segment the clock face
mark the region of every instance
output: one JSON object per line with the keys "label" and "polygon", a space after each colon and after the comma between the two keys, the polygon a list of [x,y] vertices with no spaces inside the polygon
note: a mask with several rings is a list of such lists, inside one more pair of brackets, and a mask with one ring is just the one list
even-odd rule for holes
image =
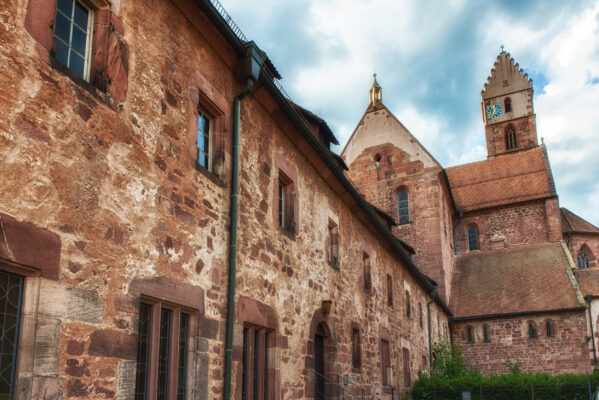
{"label": "clock face", "polygon": [[501,104],[491,104],[493,105],[488,105],[486,108],[487,120],[489,120],[495,117],[500,117],[503,113],[503,109]]}

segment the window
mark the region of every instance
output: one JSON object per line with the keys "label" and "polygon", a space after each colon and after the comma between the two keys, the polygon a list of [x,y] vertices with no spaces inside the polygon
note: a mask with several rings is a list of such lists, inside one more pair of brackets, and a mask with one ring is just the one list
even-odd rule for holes
{"label": "window", "polygon": [[5,399],[11,399],[13,394],[15,375],[15,369],[17,357],[17,345],[18,341],[24,280],[23,277],[0,271],[0,326],[2,334],[1,340],[0,363],[0,398]]}
{"label": "window", "polygon": [[264,328],[255,326],[246,326],[243,330],[243,363],[242,386],[242,400],[248,400],[269,399],[269,361],[269,346],[272,333]]}
{"label": "window", "polygon": [[410,357],[409,350],[406,348],[402,348],[403,368],[404,388],[410,387],[411,383],[410,364]]}
{"label": "window", "polygon": [[293,183],[289,177],[284,172],[279,170],[279,175],[277,191],[278,195],[278,208],[277,213],[278,225],[286,231],[291,233],[295,233],[294,204],[294,189]]}
{"label": "window", "polygon": [[549,337],[553,336],[552,333],[551,327],[551,323],[550,322],[546,322],[546,333],[547,337]]}
{"label": "window", "polygon": [[381,339],[380,343],[381,347],[381,354],[382,376],[382,380],[383,386],[390,386],[391,382],[391,371],[390,348],[390,342],[384,339]]}
{"label": "window", "polygon": [[511,123],[506,129],[505,133],[506,141],[506,150],[513,150],[518,148],[516,132],[514,127]]}
{"label": "window", "polygon": [[478,250],[478,235],[477,228],[474,226],[469,226],[467,230],[469,251]]}
{"label": "window", "polygon": [[422,370],[426,370],[428,366],[427,364],[427,360],[425,355],[422,355]]}
{"label": "window", "polygon": [[397,198],[398,200],[398,208],[399,222],[400,224],[407,223],[410,221],[409,209],[409,205],[408,192],[404,190],[398,192]]}
{"label": "window", "polygon": [[358,328],[352,328],[352,365],[354,370],[361,370],[361,350],[360,333]]}
{"label": "window", "polygon": [[136,379],[135,400],[153,399],[162,400],[184,400],[186,396],[186,387],[188,340],[193,312],[189,310],[185,310],[178,306],[147,299],[141,299],[140,312],[137,368]]}
{"label": "window", "polygon": [[505,113],[510,112],[512,111],[512,107],[511,100],[509,97],[507,97],[504,102],[505,104]]}
{"label": "window", "polygon": [[583,249],[580,249],[577,255],[577,265],[579,269],[586,269],[590,268],[589,256],[587,254]]}
{"label": "window", "polygon": [[475,342],[474,339],[474,332],[472,327],[467,327],[467,341],[469,344],[473,344]]}
{"label": "window", "polygon": [[369,290],[370,290],[372,285],[371,280],[371,271],[370,258],[367,253],[363,253],[363,258],[364,280],[364,289]]}
{"label": "window", "polygon": [[490,342],[489,329],[487,325],[483,326],[483,340],[485,343],[489,343]]}
{"label": "window", "polygon": [[197,162],[198,166],[202,167],[212,172],[212,148],[211,119],[204,112],[199,110],[198,115],[197,142],[196,140],[197,148]]}
{"label": "window", "polygon": [[411,308],[410,299],[410,295],[408,291],[406,291],[406,315],[409,320],[411,317]]}
{"label": "window", "polygon": [[387,304],[388,306],[393,307],[393,280],[391,275],[387,273],[387,280],[386,278],[387,288]]}
{"label": "window", "polygon": [[534,322],[529,322],[528,325],[528,334],[529,338],[536,338],[538,337],[538,333],[536,325]]}
{"label": "window", "polygon": [[338,240],[339,242],[338,233],[338,228],[336,224],[331,220],[329,220],[328,231],[328,236],[327,257],[328,263],[335,268],[339,268],[339,247]]}
{"label": "window", "polygon": [[93,14],[89,8],[79,1],[75,0],[58,0],[57,5],[54,26],[55,52],[55,58],[71,70],[77,75],[85,80],[89,80],[91,44],[91,37]]}
{"label": "window", "polygon": [[419,322],[420,328],[423,328],[423,310],[422,303],[419,303]]}

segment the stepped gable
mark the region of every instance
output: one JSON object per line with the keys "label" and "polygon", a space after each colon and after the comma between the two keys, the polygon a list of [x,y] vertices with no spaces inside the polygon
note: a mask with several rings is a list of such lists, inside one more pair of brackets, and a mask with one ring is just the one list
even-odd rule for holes
{"label": "stepped gable", "polygon": [[562,227],[562,231],[564,234],[576,232],[577,233],[599,233],[599,228],[598,228],[572,212],[565,208],[560,208],[561,219]]}
{"label": "stepped gable", "polygon": [[507,154],[487,160],[453,167],[446,169],[451,188],[458,211],[470,211],[478,209],[550,197],[556,195],[554,187],[551,185],[552,177],[541,146],[533,149]]}
{"label": "stepped gable", "polygon": [[470,252],[457,258],[450,306],[457,318],[567,309],[582,307],[566,271],[570,265],[561,243],[543,243],[509,248],[502,251]]}
{"label": "stepped gable", "polygon": [[514,60],[509,53],[502,51],[498,56],[493,68],[481,93],[484,100],[505,94],[527,89],[532,89],[533,82]]}

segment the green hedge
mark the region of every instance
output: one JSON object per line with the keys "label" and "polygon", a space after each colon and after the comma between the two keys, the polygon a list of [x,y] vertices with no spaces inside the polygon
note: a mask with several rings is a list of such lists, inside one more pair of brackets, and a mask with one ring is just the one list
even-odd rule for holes
{"label": "green hedge", "polygon": [[534,400],[589,400],[588,385],[590,379],[592,391],[599,385],[599,374],[585,375],[568,375],[552,376],[545,374],[508,374],[491,377],[473,376],[466,376],[448,379],[422,376],[414,384],[411,391],[412,400],[461,400],[462,391],[471,391],[471,400],[532,400],[531,385],[534,390]]}

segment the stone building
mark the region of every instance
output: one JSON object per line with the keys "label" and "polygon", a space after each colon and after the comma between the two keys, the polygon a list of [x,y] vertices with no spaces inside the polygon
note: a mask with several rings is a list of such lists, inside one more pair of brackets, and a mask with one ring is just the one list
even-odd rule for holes
{"label": "stone building", "polygon": [[525,372],[580,373],[589,372],[596,361],[598,304],[599,286],[597,257],[599,250],[599,229],[564,208],[560,208],[545,144],[538,142],[533,104],[532,82],[508,53],[501,51],[482,92],[482,108],[487,150],[487,160],[448,168],[443,168],[382,102],[382,89],[375,79],[370,92],[370,104],[341,154],[349,168],[347,175],[364,198],[394,218],[398,225],[392,228],[395,235],[415,249],[413,260],[439,284],[439,293],[452,308],[452,340],[461,344],[466,360],[486,374],[508,373],[508,362],[520,361]]}
{"label": "stone building", "polygon": [[406,389],[431,360],[430,344],[448,333],[451,311],[435,285],[450,286],[421,272],[408,239],[392,235],[394,219],[367,203],[345,176],[343,160],[329,151],[336,138],[323,120],[291,102],[279,85],[279,72],[257,45],[246,39],[215,0],[10,0],[0,10],[0,65],[0,234],[0,293],[2,336],[0,399],[115,399],[320,398],[336,396],[344,377],[380,397]]}

